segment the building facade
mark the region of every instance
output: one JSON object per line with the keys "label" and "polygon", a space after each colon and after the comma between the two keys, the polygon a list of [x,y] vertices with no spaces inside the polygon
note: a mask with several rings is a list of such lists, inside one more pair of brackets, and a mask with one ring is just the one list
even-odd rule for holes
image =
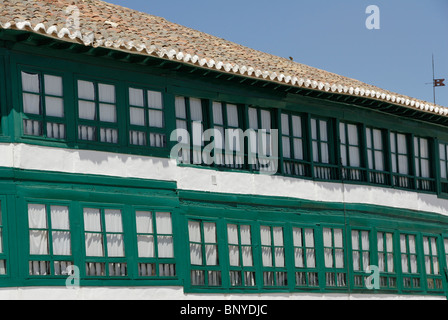
{"label": "building facade", "polygon": [[[117,297],[183,299],[199,297],[306,298],[446,298],[448,258],[448,109],[389,92],[292,62],[239,47],[237,53],[220,51],[230,45],[208,35],[199,39],[202,47],[182,39],[194,33],[162,19],[98,1],[48,1],[22,2],[4,1],[0,25],[0,99],[1,112],[0,203],[0,298],[43,297],[113,298]],[[137,43],[146,30],[129,28],[138,19],[143,24],[169,29],[170,39],[162,31],[147,33],[154,47]],[[259,67],[246,67],[243,63],[255,57],[262,57]],[[75,12],[80,25],[67,25],[68,17]],[[275,170],[268,172],[262,169],[273,163]],[[190,44],[201,54],[188,53]],[[44,18],[53,11],[56,21]],[[23,13],[19,19],[13,15],[18,9]],[[212,128],[213,138],[203,135]]]}

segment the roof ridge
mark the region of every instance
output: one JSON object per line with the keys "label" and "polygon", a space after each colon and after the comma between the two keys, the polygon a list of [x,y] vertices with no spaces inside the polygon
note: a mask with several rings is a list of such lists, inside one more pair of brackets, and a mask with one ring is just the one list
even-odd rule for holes
{"label": "roof ridge", "polygon": [[[37,0],[33,1],[3,0],[0,7],[5,9],[0,17],[0,28],[25,30],[66,41],[75,41],[87,46],[101,47],[133,53],[154,56],[224,72],[300,87],[316,90],[365,97],[384,101],[446,116],[448,115],[448,108],[379,88],[364,82],[258,50],[181,25],[160,17],[100,0]],[[79,10],[79,28],[72,28],[67,25],[67,14],[66,10],[70,5]],[[150,17],[152,23],[140,22],[134,16]]]}

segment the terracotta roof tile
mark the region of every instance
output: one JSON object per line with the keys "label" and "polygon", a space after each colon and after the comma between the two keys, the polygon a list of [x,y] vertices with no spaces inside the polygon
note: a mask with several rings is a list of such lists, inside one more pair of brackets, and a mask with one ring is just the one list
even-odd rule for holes
{"label": "terracotta roof tile", "polygon": [[[448,108],[431,104],[427,102],[398,94],[352,79],[262,52],[170,22],[163,18],[97,0],[1,0],[0,5],[0,28],[25,30],[68,41],[76,41],[87,46],[104,47],[180,61],[223,72],[235,73],[244,76],[253,77],[295,86],[356,96],[362,96],[385,101],[441,115],[448,116]],[[72,9],[79,9],[79,28],[74,24],[70,24],[70,15],[75,16],[77,11]]]}

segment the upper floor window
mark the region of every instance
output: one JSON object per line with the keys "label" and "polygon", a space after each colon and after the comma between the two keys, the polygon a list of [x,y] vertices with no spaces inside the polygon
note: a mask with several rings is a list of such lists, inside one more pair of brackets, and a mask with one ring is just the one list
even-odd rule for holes
{"label": "upper floor window", "polygon": [[439,145],[440,172],[441,184],[441,192],[446,193],[448,193],[448,143],[440,142]]}
{"label": "upper floor window", "polygon": [[252,107],[248,107],[248,121],[249,129],[252,130],[249,136],[249,146],[248,146],[252,159],[248,158],[248,162],[251,166],[253,170],[258,170],[269,169],[269,165],[271,164],[267,158],[272,157],[273,147],[274,147],[272,137],[272,115],[270,110],[263,109]]}
{"label": "upper floor window", "polygon": [[408,140],[406,135],[395,132],[391,132],[390,135],[391,162],[391,170],[393,174],[393,185],[396,186],[406,188],[412,188],[412,182],[410,177]]}
{"label": "upper floor window", "polygon": [[309,166],[303,162],[305,160],[304,149],[305,144],[304,137],[302,120],[301,116],[284,113],[281,114],[282,139],[283,171],[284,174],[296,176],[309,176]]}
{"label": "upper floor window", "polygon": [[311,141],[312,145],[313,175],[315,178],[329,180],[338,178],[338,171],[336,166],[332,165],[333,160],[331,156],[332,150],[331,138],[330,136],[332,131],[330,121],[326,119],[311,118]]}
{"label": "upper floor window", "polygon": [[69,210],[67,206],[63,206],[39,204],[28,204],[28,211],[29,241],[29,252],[30,256],[29,263],[29,274],[34,276],[39,275],[67,275],[67,267],[73,265],[71,247],[71,235],[69,217]]}
{"label": "upper floor window", "polygon": [[435,190],[435,182],[432,178],[431,172],[429,143],[428,139],[419,137],[414,137],[414,152],[415,168],[416,184],[416,188],[420,190],[432,191]]}
{"label": "upper floor window", "polygon": [[340,149],[342,169],[342,179],[345,180],[356,180],[354,181],[364,180],[364,175],[362,170],[360,169],[361,165],[360,142],[358,129],[357,125],[348,123],[340,122],[339,127]]}
{"label": "upper floor window", "polygon": [[116,101],[115,87],[114,85],[90,81],[78,80],[77,84],[78,92],[78,139],[86,141],[93,141],[118,144],[118,127]]}
{"label": "upper floor window", "polygon": [[48,74],[21,71],[21,76],[23,112],[24,112],[23,127],[23,132],[25,135],[38,136],[55,139],[66,139],[65,115],[64,111],[63,88],[63,84],[62,77]]}
{"label": "upper floor window", "polygon": [[378,129],[367,127],[366,130],[366,142],[367,152],[368,176],[368,181],[372,183],[379,184],[389,184],[388,176],[385,172],[386,170],[385,159],[384,154],[385,156],[384,140],[382,131]]}
{"label": "upper floor window", "polygon": [[204,127],[204,121],[202,101],[200,99],[183,97],[177,96],[175,102],[176,128],[185,130],[181,133],[178,129],[178,138],[192,150],[183,150],[178,159],[180,162],[187,163],[202,164],[202,148],[204,145],[203,135]]}
{"label": "upper floor window", "polygon": [[244,167],[244,145],[242,142],[239,131],[234,131],[241,128],[240,123],[240,113],[237,105],[218,102],[213,102],[212,107],[212,117],[213,129],[216,130],[214,138],[215,150],[214,161],[216,165],[239,169]]}
{"label": "upper floor window", "polygon": [[157,148],[162,148],[166,147],[166,135],[163,130],[164,126],[164,116],[163,97],[161,92],[134,88],[129,88],[129,122],[130,124],[129,137],[131,145],[156,147]]}

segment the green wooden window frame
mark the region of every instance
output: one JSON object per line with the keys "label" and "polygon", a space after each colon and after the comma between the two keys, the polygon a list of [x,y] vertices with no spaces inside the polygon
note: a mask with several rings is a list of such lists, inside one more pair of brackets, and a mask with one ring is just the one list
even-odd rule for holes
{"label": "green wooden window frame", "polygon": [[418,235],[414,234],[400,233],[400,249],[401,259],[402,285],[404,290],[422,290],[421,272],[419,248],[418,247]]}
{"label": "green wooden window frame", "polygon": [[433,176],[433,172],[431,154],[431,144],[430,139],[414,136],[414,158],[415,166],[414,164],[415,172],[415,185],[417,190],[428,191],[432,192],[436,191],[436,181]]}
{"label": "green wooden window frame", "polygon": [[155,90],[138,86],[128,86],[128,100],[129,120],[128,125],[129,145],[133,147],[167,148],[167,139],[165,129],[165,106],[162,92]]}
{"label": "green wooden window frame", "polygon": [[356,288],[366,288],[366,277],[369,275],[366,271],[371,265],[372,258],[371,251],[372,246],[371,241],[371,231],[362,229],[351,229],[351,248],[352,258],[353,278],[354,280],[352,285]]}
{"label": "green wooden window frame", "polygon": [[440,189],[441,193],[443,193],[448,194],[448,142],[439,142],[439,158],[440,172],[439,176],[440,180]]}
{"label": "green wooden window frame", "polygon": [[377,231],[377,242],[378,264],[379,269],[380,273],[380,289],[388,289],[397,290],[397,281],[396,260],[395,233],[387,231]]}
{"label": "green wooden window frame", "polygon": [[[250,130],[247,149],[247,154],[246,163],[251,172],[259,172],[265,170],[270,170],[269,167],[272,163],[268,160],[273,157],[273,149],[276,143],[278,147],[278,141],[273,141],[273,130],[277,129],[274,110],[269,109],[251,105],[246,107],[246,125],[248,130]],[[254,155],[256,159],[252,158]],[[250,158],[249,154],[252,155]]]}
{"label": "green wooden window frame", "polygon": [[318,253],[316,239],[316,233],[314,228],[310,227],[292,226],[293,240],[294,259],[295,275],[295,286],[298,288],[319,288],[319,270],[317,261],[319,257],[317,255]]}
{"label": "green wooden window frame", "polygon": [[390,185],[390,177],[387,171],[386,155],[387,153],[385,139],[385,132],[384,130],[372,127],[366,127],[366,141],[367,163],[367,181],[370,183],[382,185]]}
{"label": "green wooden window frame", "polygon": [[336,227],[323,227],[323,240],[324,258],[325,262],[324,266],[325,274],[325,288],[346,288],[348,284],[347,277],[347,271],[345,254],[346,254],[345,238],[344,233],[344,228]]}
{"label": "green wooden window frame", "polygon": [[[21,68],[20,71],[20,83],[22,119],[22,135],[29,137],[42,137],[46,139],[59,141],[66,139],[67,129],[65,114],[64,88],[63,83],[63,76],[60,74]],[[33,82],[38,82],[34,84],[28,83],[26,79]]]}
{"label": "green wooden window frame", "polygon": [[285,175],[299,177],[311,177],[310,163],[307,159],[306,146],[307,146],[306,139],[306,135],[307,129],[305,125],[306,121],[304,115],[282,112],[281,115],[281,138],[282,154],[281,152],[282,160],[282,173]]}
{"label": "green wooden window frame", "polygon": [[339,180],[339,166],[335,164],[334,149],[334,141],[333,124],[331,119],[323,118],[312,116],[310,119],[311,145],[312,163],[312,171],[314,179],[323,180]]}
{"label": "green wooden window frame", "polygon": [[257,271],[255,263],[254,246],[254,242],[253,235],[254,229],[252,225],[241,222],[234,223],[229,221],[226,225],[227,229],[227,249],[229,261],[229,272],[230,288],[256,288],[257,284]]}
{"label": "green wooden window frame", "polygon": [[399,188],[410,189],[414,189],[414,178],[412,174],[411,159],[411,150],[409,140],[409,134],[402,133],[390,131],[390,151],[391,163],[392,185]]}
{"label": "green wooden window frame", "polygon": [[442,274],[440,266],[441,264],[439,256],[440,249],[439,242],[439,237],[432,235],[423,235],[423,253],[424,261],[426,276],[426,286],[428,290],[443,291],[443,283]]}
{"label": "green wooden window frame", "polygon": [[68,267],[73,266],[72,243],[72,238],[70,222],[70,207],[66,204],[62,204],[35,202],[27,202],[27,213],[29,240],[29,248],[28,269],[30,277],[41,276],[49,277],[54,276],[66,277],[68,273]]}
{"label": "green wooden window frame", "polygon": [[339,143],[341,163],[341,179],[347,181],[367,181],[366,172],[363,164],[362,151],[362,136],[359,124],[349,123],[340,121],[339,124]]}
{"label": "green wooden window frame", "polygon": [[[213,165],[217,167],[224,167],[232,169],[246,169],[244,158],[245,153],[244,146],[244,137],[240,136],[243,128],[242,109],[241,105],[215,101],[210,101],[211,105],[209,109],[211,128],[221,132],[221,140],[213,136],[214,147],[218,154],[214,154],[214,158]],[[228,130],[232,131],[232,136]]]}
{"label": "green wooden window frame", "polygon": [[190,257],[189,261],[190,265],[190,285],[193,287],[222,287],[223,283],[222,278],[222,268],[219,255],[221,250],[218,246],[218,228],[219,226],[216,221],[189,219],[188,222],[188,228]]}
{"label": "green wooden window frame", "polygon": [[[106,81],[83,78],[78,78],[75,82],[76,90],[77,140],[81,142],[86,142],[113,145],[117,145],[120,143],[119,120],[119,109],[120,105],[117,102],[117,84]],[[109,94],[108,90],[113,90],[113,94]]]}
{"label": "green wooden window frame", "polygon": [[263,288],[284,287],[288,287],[288,274],[286,266],[285,234],[285,230],[284,226],[261,223],[260,226],[260,239],[263,283]]}
{"label": "green wooden window frame", "polygon": [[207,116],[206,108],[204,106],[204,101],[198,98],[179,96],[175,96],[176,129],[183,129],[187,131],[188,135],[187,137],[178,135],[178,139],[180,139],[181,143],[188,145],[187,152],[184,148],[179,155],[178,161],[182,163],[200,165],[203,163],[202,158],[202,149],[204,145],[204,141],[202,137],[204,131],[207,126],[206,120]]}
{"label": "green wooden window frame", "polygon": [[[140,209],[135,211],[135,215],[136,223],[138,276],[144,278],[169,278],[176,277],[176,261],[174,255],[173,226],[172,213],[158,210],[150,210]],[[169,223],[166,222],[168,218]]]}
{"label": "green wooden window frame", "polygon": [[[126,248],[124,228],[123,209],[118,207],[83,206],[82,210],[84,225],[83,223],[84,238],[85,268],[84,270],[86,277],[92,277],[126,278],[129,276],[128,269],[129,265],[126,253],[130,249]],[[112,216],[119,214],[119,218]]]}

